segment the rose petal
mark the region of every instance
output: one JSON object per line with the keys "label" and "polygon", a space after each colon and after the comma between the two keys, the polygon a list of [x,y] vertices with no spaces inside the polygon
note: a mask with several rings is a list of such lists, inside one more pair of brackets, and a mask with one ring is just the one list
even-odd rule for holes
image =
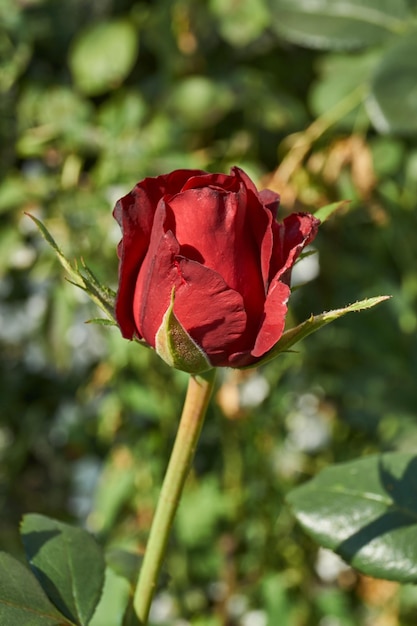
{"label": "rose petal", "polygon": [[272,213],[274,219],[276,219],[279,206],[280,202],[280,196],[279,194],[268,189],[264,189],[259,192],[259,196],[263,205]]}
{"label": "rose petal", "polygon": [[196,177],[206,174],[203,170],[185,169],[178,169],[166,175],[159,176],[154,179],[146,179],[151,180],[159,181],[164,191],[162,195],[166,194],[170,195],[178,193],[183,187]]}
{"label": "rose petal", "polygon": [[240,338],[245,329],[247,318],[242,298],[240,294],[229,288],[220,275],[196,262],[185,258],[177,257],[179,264],[180,280],[176,287],[174,310],[179,320],[199,346],[204,350],[213,365],[217,365],[224,357],[228,346]]}
{"label": "rose petal", "polygon": [[116,317],[123,336],[132,339],[136,329],[133,314],[133,309],[132,305],[137,275],[146,253],[150,237],[154,213],[154,207],[145,190],[138,186],[133,191],[118,201],[114,210],[114,216],[122,229],[122,239],[118,248],[118,254],[120,259],[119,268],[119,284],[115,308]]}
{"label": "rose petal", "polygon": [[[175,218],[175,236],[181,247],[181,254],[199,262],[221,275],[227,285],[242,295],[249,320],[257,320],[262,312],[265,293],[261,272],[258,243],[255,239],[254,232],[246,217],[248,209],[244,189],[238,194],[230,192],[226,193],[210,187],[189,189],[167,200],[167,205]],[[258,206],[263,222],[265,228],[268,220],[264,209]],[[255,229],[258,233],[260,226]]]}
{"label": "rose petal", "polygon": [[231,172],[244,186],[247,190],[251,192],[258,197],[259,193],[254,182],[250,178],[241,168],[235,166],[231,168]]}
{"label": "rose petal", "polygon": [[282,335],[285,325],[285,319],[287,311],[287,304],[290,293],[290,289],[287,285],[276,280],[270,289],[265,305],[263,318],[253,347],[242,351],[234,351],[229,349],[229,355],[226,361],[221,365],[231,367],[240,368],[249,366],[254,364],[275,345]]}
{"label": "rose petal", "polygon": [[285,319],[287,311],[287,304],[290,294],[290,288],[285,284],[277,280],[271,286],[265,303],[264,312],[264,317],[253,348],[251,351],[252,356],[258,358],[262,356],[267,352],[275,345],[282,335],[285,325]]}
{"label": "rose petal", "polygon": [[[155,225],[149,250],[138,277],[134,300],[134,316],[139,333],[154,347],[156,333],[162,322],[163,317],[170,303],[172,288],[175,287],[175,299],[174,312],[181,324],[208,356],[211,362],[216,366],[216,359],[221,358],[229,344],[236,341],[245,330],[246,322],[246,315],[241,295],[229,288],[220,275],[196,262],[178,255],[179,245],[172,232],[163,232],[159,228],[160,238],[157,238]],[[161,202],[154,220],[159,222],[163,207]]]}
{"label": "rose petal", "polygon": [[320,222],[310,214],[304,213],[296,213],[288,216],[282,223],[278,224],[278,230],[277,235],[274,239],[274,245],[271,262],[270,279],[278,278],[289,285],[290,280],[291,270],[296,260],[303,249],[306,246],[315,238]]}
{"label": "rose petal", "polygon": [[270,267],[273,245],[273,233],[277,231],[278,225],[275,220],[280,198],[279,194],[267,189],[258,192],[256,186],[246,173],[237,166],[231,169],[241,181],[246,191],[246,203],[248,207],[248,218],[250,221],[250,227],[257,243],[261,265],[261,269],[264,285],[264,294],[269,290]]}
{"label": "rose petal", "polygon": [[146,253],[149,244],[155,210],[159,201],[165,193],[176,193],[190,177],[201,174],[201,170],[178,170],[167,175],[146,178],[135,186],[133,190],[117,202],[113,214],[122,231],[122,239],[118,247],[119,265],[119,285],[115,307],[116,317],[123,336],[132,339],[136,331],[133,313],[133,298],[138,273]]}
{"label": "rose petal", "polygon": [[248,204],[248,217],[250,227],[257,244],[258,256],[260,260],[260,266],[263,284],[264,298],[269,286],[269,281],[270,265],[273,247],[273,228],[275,224],[273,214],[253,201]]}
{"label": "rose petal", "polygon": [[214,174],[205,172],[203,172],[198,175],[189,178],[182,188],[178,188],[177,190],[185,191],[189,189],[195,189],[208,187],[215,188],[228,192],[229,191],[233,191],[237,192],[239,189],[239,181],[236,177],[219,173]]}

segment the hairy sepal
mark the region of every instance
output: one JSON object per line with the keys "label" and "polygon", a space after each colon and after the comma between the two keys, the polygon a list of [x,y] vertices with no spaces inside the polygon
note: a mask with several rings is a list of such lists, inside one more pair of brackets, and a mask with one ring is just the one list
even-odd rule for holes
{"label": "hairy sepal", "polygon": [[172,291],[170,304],[163,318],[161,325],[158,330],[155,337],[155,349],[159,356],[170,366],[191,374],[199,374],[213,368],[206,355],[180,323],[174,312],[175,290]]}

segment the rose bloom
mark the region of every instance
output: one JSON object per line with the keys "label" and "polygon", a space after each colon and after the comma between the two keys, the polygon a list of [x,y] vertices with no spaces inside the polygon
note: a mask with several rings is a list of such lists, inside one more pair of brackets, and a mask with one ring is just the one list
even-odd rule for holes
{"label": "rose bloom", "polygon": [[[158,350],[157,334],[167,321],[167,311],[172,310],[179,327],[190,340],[204,355],[209,367],[225,366],[244,367],[258,363],[278,341],[283,333],[290,289],[291,270],[301,251],[316,235],[319,221],[307,213],[292,214],[279,223],[275,220],[280,196],[269,190],[258,191],[248,175],[237,167],[233,167],[230,175],[209,173],[197,170],[176,170],[169,174],[143,180],[129,193],[117,202],[114,215],[122,230],[122,239],[119,245],[119,284],[116,302],[116,318],[124,338],[139,338]],[[175,349],[182,350],[184,346],[178,345]],[[183,356],[187,361],[187,348]]]}

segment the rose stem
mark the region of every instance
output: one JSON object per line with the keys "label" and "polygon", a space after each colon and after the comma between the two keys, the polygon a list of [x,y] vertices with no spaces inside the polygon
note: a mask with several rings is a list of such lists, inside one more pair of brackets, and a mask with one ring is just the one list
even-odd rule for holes
{"label": "rose stem", "polygon": [[212,369],[206,373],[190,377],[186,396],[181,418],[172,452],[159,497],[144,556],[134,597],[134,610],[142,625],[146,626],[152,600],[156,586],[171,528],[197,444],[212,391],[214,385],[216,370]]}

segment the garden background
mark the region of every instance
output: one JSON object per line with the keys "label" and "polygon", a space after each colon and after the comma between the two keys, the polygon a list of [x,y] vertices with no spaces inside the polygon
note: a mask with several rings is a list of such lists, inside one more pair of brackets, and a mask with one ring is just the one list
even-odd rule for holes
{"label": "garden background", "polygon": [[[306,259],[295,274],[296,282],[312,281],[292,295],[289,323],[374,295],[391,294],[394,298],[374,310],[346,317],[305,341],[297,349],[254,372],[224,371],[207,419],[194,466],[177,519],[167,558],[165,591],[157,597],[151,624],[186,626],[391,626],[416,624],[417,589],[373,580],[343,568],[302,533],[284,501],[285,493],[327,465],[380,451],[416,451],[417,309],[417,3],[413,0],[210,0],[120,0],[3,0],[0,9],[0,399],[0,547],[19,556],[18,521],[30,510],[88,527],[104,544],[134,548],[144,544],[173,439],[188,376],[168,368],[154,353],[122,339],[117,329],[84,324],[98,313],[82,292],[63,279],[63,270],[24,211],[43,220],[70,259],[83,258],[103,282],[116,287],[118,227],[110,215],[115,201],[144,177],[186,167],[228,172],[232,164],[244,168],[259,185],[282,193],[281,217],[293,210],[315,210],[332,201],[349,200],[322,228],[314,244],[317,254]],[[106,583],[114,586],[114,606],[101,606],[91,626],[117,626],[118,577],[113,572]]]}

